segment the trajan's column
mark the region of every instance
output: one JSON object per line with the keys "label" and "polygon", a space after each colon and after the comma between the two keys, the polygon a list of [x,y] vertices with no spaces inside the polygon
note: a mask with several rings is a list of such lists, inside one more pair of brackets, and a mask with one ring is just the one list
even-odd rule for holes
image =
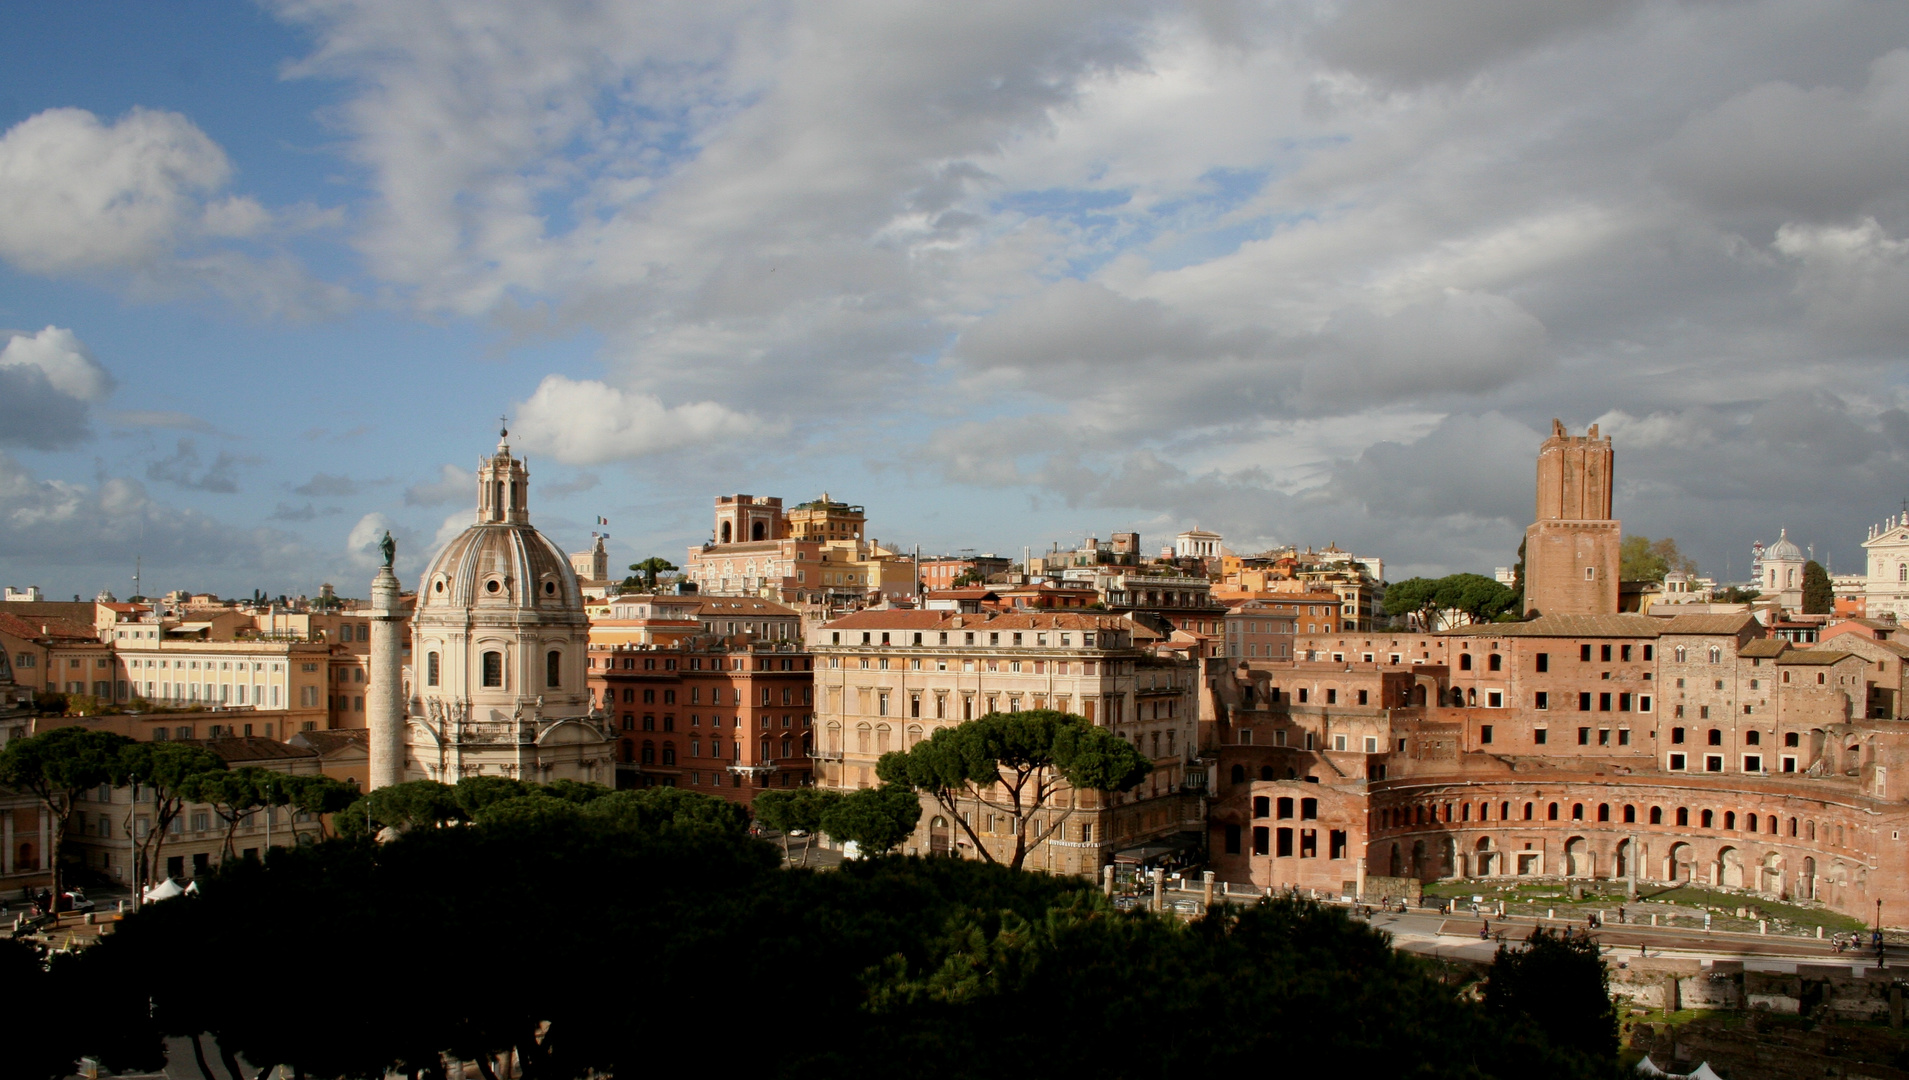
{"label": "trajan's column", "polygon": [[392,567],[396,546],[388,531],[380,545],[385,563],[372,582],[368,680],[366,700],[369,735],[369,791],[402,782],[405,764],[405,706],[401,664],[401,587]]}

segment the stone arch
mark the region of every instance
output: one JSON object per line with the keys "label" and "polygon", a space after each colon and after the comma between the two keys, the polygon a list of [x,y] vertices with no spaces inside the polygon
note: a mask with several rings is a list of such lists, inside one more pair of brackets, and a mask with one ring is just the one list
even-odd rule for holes
{"label": "stone arch", "polygon": [[1763,857],[1759,870],[1759,891],[1781,898],[1784,894],[1783,856],[1778,851],[1770,851]]}
{"label": "stone arch", "polygon": [[1581,836],[1568,838],[1564,845],[1564,875],[1572,878],[1593,876],[1594,860],[1587,840]]}
{"label": "stone arch", "polygon": [[1492,876],[1497,873],[1502,873],[1502,854],[1493,850],[1491,838],[1485,835],[1477,841],[1475,847],[1477,876]]}
{"label": "stone arch", "polygon": [[1694,850],[1690,844],[1680,842],[1672,845],[1666,860],[1665,879],[1672,883],[1682,882],[1688,884],[1693,880],[1695,867],[1694,860]]}
{"label": "stone arch", "polygon": [[1413,845],[1410,865],[1413,876],[1421,879],[1426,876],[1426,849],[1424,840],[1416,840]]}
{"label": "stone arch", "polygon": [[730,522],[724,521],[720,527],[720,537],[719,542],[725,544],[731,543],[732,537],[732,530]]}
{"label": "stone arch", "polygon": [[1744,887],[1744,868],[1740,850],[1732,846],[1725,846],[1719,849],[1716,865],[1717,883],[1723,887],[1740,889]]}
{"label": "stone arch", "polygon": [[1404,869],[1401,845],[1396,842],[1390,845],[1390,852],[1388,876],[1396,878],[1403,876]]}
{"label": "stone arch", "polygon": [[[1624,879],[1630,877],[1632,869],[1633,849],[1633,841],[1627,838],[1618,842],[1614,851],[1614,876],[1620,879]],[[1641,872],[1648,863],[1639,862],[1638,868],[1641,878]]]}
{"label": "stone arch", "polygon": [[929,833],[930,854],[948,855],[952,853],[953,849],[951,824],[947,818],[937,814],[930,822]]}

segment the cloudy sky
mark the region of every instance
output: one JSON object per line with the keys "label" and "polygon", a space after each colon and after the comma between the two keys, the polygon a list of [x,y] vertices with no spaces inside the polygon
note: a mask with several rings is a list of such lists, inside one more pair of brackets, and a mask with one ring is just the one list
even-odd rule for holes
{"label": "cloudy sky", "polygon": [[1614,435],[1626,528],[1676,538],[1713,574],[1743,576],[1750,543],[1784,528],[1840,570],[1858,569],[1863,532],[1909,493],[1909,4],[1611,0],[1348,0],[1340,3],[788,2],[145,1],[7,6],[0,29],[13,42],[0,93],[0,581],[65,594],[128,589],[136,555],[148,589],[303,592],[331,579],[357,595],[383,528],[400,537],[404,570],[470,519],[471,469],[505,415],[531,463],[536,521],[573,550],[605,515],[617,561],[669,555],[708,535],[711,497],[732,491],[860,501],[883,542],[1006,552],[1136,528],[1150,546],[1193,523],[1224,532],[1235,550],[1330,542],[1387,558],[1391,577],[1508,564],[1531,510],[1532,455],[1553,416]]}

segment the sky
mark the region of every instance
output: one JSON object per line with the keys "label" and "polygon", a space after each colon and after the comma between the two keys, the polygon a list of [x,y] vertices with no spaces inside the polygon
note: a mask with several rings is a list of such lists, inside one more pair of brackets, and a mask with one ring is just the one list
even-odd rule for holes
{"label": "sky", "polygon": [[908,550],[1013,552],[1136,529],[1150,548],[1197,524],[1239,551],[1329,543],[1387,560],[1388,578],[1508,566],[1532,512],[1534,456],[1554,417],[1614,438],[1617,512],[1628,532],[1674,537],[1709,575],[1745,577],[1751,542],[1787,534],[1841,573],[1860,569],[1865,532],[1909,495],[1909,5],[1828,0],[1343,0],[1337,3],[860,2],[373,0],[79,2],[0,9],[0,32],[17,45],[0,71],[0,583],[64,595],[168,591],[364,594],[386,528],[408,576],[473,517],[473,469],[507,416],[513,447],[530,458],[533,520],[568,551],[607,530],[614,565],[706,540],[714,496],[735,492],[865,504],[873,537]]}

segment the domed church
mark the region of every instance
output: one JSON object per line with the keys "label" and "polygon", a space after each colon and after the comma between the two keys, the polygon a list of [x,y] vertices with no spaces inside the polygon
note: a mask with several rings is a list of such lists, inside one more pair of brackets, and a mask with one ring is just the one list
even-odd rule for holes
{"label": "domed church", "polygon": [[420,580],[412,623],[412,673],[403,711],[403,777],[454,783],[464,776],[491,775],[541,782],[561,779],[614,783],[613,744],[588,691],[586,669],[589,625],[579,584],[568,558],[530,523],[527,464],[511,455],[506,428],[495,453],[479,463],[476,522],[437,553]]}

